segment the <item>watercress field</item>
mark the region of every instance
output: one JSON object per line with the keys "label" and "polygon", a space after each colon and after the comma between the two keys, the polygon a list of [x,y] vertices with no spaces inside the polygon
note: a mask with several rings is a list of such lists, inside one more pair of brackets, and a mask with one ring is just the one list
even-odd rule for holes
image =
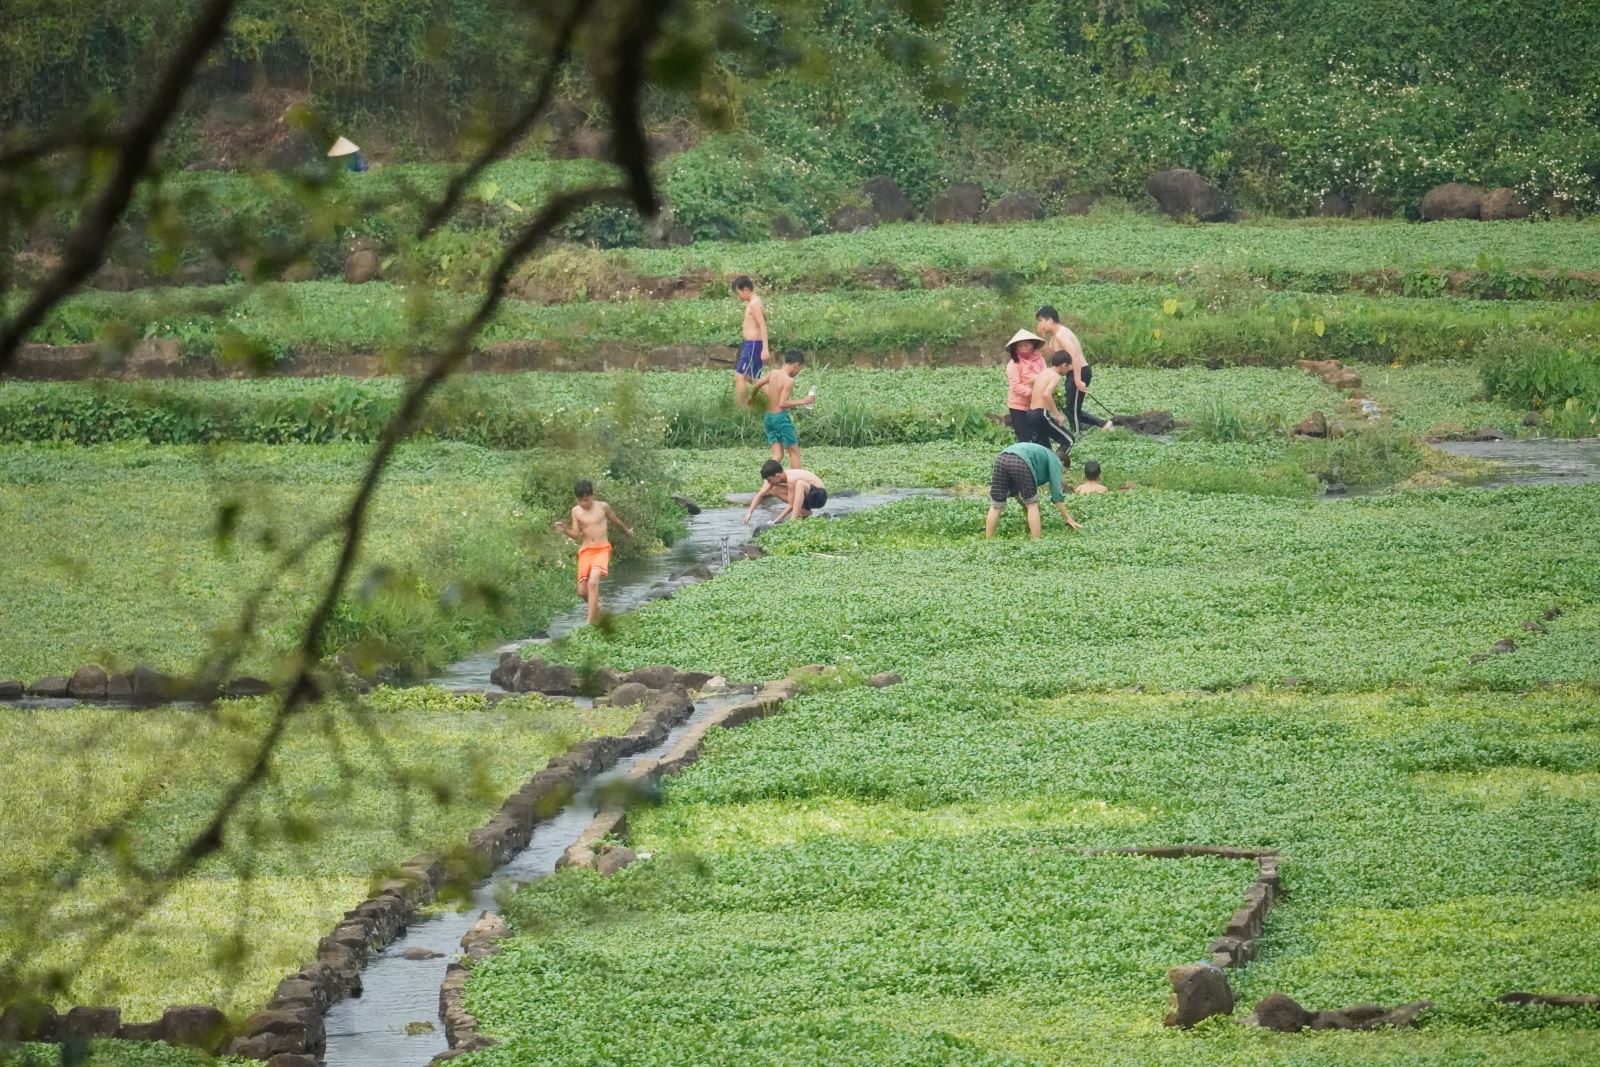
{"label": "watercress field", "polygon": [[[1492,1006],[1507,991],[1600,992],[1599,488],[1468,488],[1484,467],[1427,448],[1434,436],[1584,434],[1596,403],[1593,224],[1271,224],[1203,228],[1104,214],[1011,228],[888,226],[864,235],[604,253],[566,247],[519,280],[564,303],[512,302],[486,340],[588,346],[726,345],[738,322],[721,274],[756,272],[772,298],[775,344],[808,348],[821,404],[797,417],[806,461],[836,492],[916,485],[953,493],[764,533],[766,554],[555,650],[572,662],[671,663],[755,682],[815,661],[903,674],[900,688],[814,687],[775,718],[711,737],[704,758],[630,819],[631,844],[653,856],[609,880],[568,872],[522,892],[507,908],[518,937],[472,980],[469,1005],[501,1044],[468,1063],[1513,1064],[1580,1064],[1600,1057],[1600,1015]],[[192,669],[280,550],[338,511],[402,389],[398,378],[0,384],[0,537],[7,545],[0,679],[69,672],[82,661]],[[732,406],[727,371],[469,375],[445,389],[391,467],[362,560],[324,651],[370,653],[416,671],[534,630],[573,601],[572,551],[548,531],[578,476],[592,476],[652,552],[682,527],[673,490],[707,504],[755,488],[766,449],[758,420]],[[412,820],[370,734],[328,706],[299,723],[261,809],[303,810],[315,828],[257,842],[247,890],[241,848],[185,883],[56,1000],[119,1002],[128,1014],[192,998],[247,1016],[384,866],[459,837],[566,742],[627,724],[617,713],[379,689],[370,714],[410,784]],[[40,900],[63,865],[63,841],[135,795],[150,800],[128,846],[148,860],[214,801],[216,771],[262,728],[263,708],[244,702],[218,711],[11,710],[0,713],[0,860],[13,900]],[[1005,377],[973,362],[1049,301],[1082,324],[1099,398],[1120,413],[1166,408],[1183,424],[1162,439],[1096,431],[1074,451],[1131,491],[1067,501],[1086,529],[1027,542],[1014,507],[990,544],[979,535]],[[411,336],[415,298],[398,285],[305,281],[247,297],[237,288],[85,294],[57,312],[40,338],[58,343],[171,336],[193,360],[248,341],[278,357],[381,349]],[[1202,957],[1251,875],[1244,863],[1081,856],[1073,848],[1181,842],[1279,848],[1290,896],[1270,915],[1260,957],[1236,978],[1243,1006],[1278,988],[1317,1008],[1430,998],[1416,1032],[1275,1035],[1217,1020],[1188,1035],[1162,1029],[1166,967]],[[271,676],[329,558],[322,551],[287,576],[240,668]],[[456,309],[477,275],[444,244],[412,251],[428,302]],[[1351,359],[1379,416],[1288,364],[1299,357]],[[188,1064],[187,1053],[105,1046],[95,1063]],[[898,348],[960,366],[850,367]],[[1336,427],[1325,441],[1288,432],[1313,409]],[[673,279],[709,287],[687,299],[664,299]],[[83,885],[107,893],[117,873],[107,865]],[[27,932],[0,920],[0,951]]]}
{"label": "watercress field", "polygon": [[[1529,1011],[1493,1003],[1511,989],[1591,989],[1600,981],[1593,924],[1600,911],[1600,721],[1596,712],[1600,506],[1591,487],[1495,491],[1449,490],[1324,502],[1144,490],[1069,501],[1087,529],[1027,543],[1014,516],[995,543],[976,539],[981,503],[925,499],[770,532],[767,556],[645,611],[609,635],[580,635],[569,654],[627,664],[665,659],[743,677],[769,677],[810,661],[901,672],[901,688],[819,684],[782,715],[712,737],[700,762],[667,782],[661,804],[630,816],[630,845],[653,856],[609,879],[572,871],[526,889],[509,909],[520,936],[473,977],[468,1004],[500,1044],[468,1063],[586,1063],[595,1042],[629,1062],[797,1063],[1154,1064],[1186,1059],[1229,1064],[1575,1064],[1600,1053],[1600,1021],[1590,1012]],[[1278,848],[1289,896],[1269,918],[1260,958],[1234,980],[1244,1006],[1277,989],[1313,1006],[1434,1001],[1418,1032],[1280,1035],[1216,1019],[1190,1035],[1164,1029],[1167,967],[1203,956],[1252,873],[1244,862],[1080,856],[1074,849],[1180,843]],[[1471,653],[1514,633],[1517,651],[1471,663]]]}

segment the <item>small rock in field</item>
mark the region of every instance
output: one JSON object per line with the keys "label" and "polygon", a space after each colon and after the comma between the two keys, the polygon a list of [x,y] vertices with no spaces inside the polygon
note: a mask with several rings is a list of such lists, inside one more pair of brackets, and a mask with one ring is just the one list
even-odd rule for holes
{"label": "small rock in field", "polygon": [[1320,411],[1311,411],[1308,416],[1295,426],[1292,432],[1296,435],[1318,438],[1324,438],[1328,436],[1328,425],[1325,415]]}
{"label": "small rock in field", "polygon": [[1220,969],[1204,962],[1173,967],[1167,974],[1173,989],[1172,1002],[1173,1010],[1164,1020],[1165,1026],[1188,1028],[1211,1016],[1230,1014],[1235,1006],[1235,999],[1225,973]]}
{"label": "small rock in field", "polygon": [[1267,1029],[1288,1033],[1297,1033],[1309,1026],[1313,1014],[1287,995],[1279,992],[1273,992],[1264,997],[1257,1005],[1251,1018],[1255,1024]]}

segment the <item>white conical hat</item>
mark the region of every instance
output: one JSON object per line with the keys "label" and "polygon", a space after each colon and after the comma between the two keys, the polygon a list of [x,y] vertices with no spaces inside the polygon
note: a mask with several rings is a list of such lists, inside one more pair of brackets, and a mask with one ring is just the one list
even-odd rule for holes
{"label": "white conical hat", "polygon": [[1021,329],[1006,343],[1005,348],[1009,351],[1018,343],[1025,340],[1032,341],[1038,344],[1044,344],[1043,339],[1034,333],[1025,329]]}
{"label": "white conical hat", "polygon": [[331,158],[350,155],[360,151],[359,147],[345,137],[340,136],[328,151],[327,156]]}

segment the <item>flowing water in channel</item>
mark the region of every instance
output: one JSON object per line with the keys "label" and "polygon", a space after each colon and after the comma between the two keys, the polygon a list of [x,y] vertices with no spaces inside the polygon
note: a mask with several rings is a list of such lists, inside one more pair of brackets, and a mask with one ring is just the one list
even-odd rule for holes
{"label": "flowing water in channel", "polygon": [[1488,488],[1512,485],[1568,485],[1600,482],[1600,439],[1569,440],[1534,438],[1479,442],[1440,442],[1432,446],[1449,453],[1493,462],[1501,466],[1483,481],[1473,483]]}
{"label": "flowing water in channel", "polygon": [[[658,746],[624,759],[595,778],[578,798],[535,828],[529,845],[476,887],[470,909],[440,913],[413,922],[404,935],[370,960],[362,975],[363,993],[333,1005],[326,1019],[328,1067],[401,1067],[424,1064],[447,1047],[438,1015],[440,987],[449,963],[461,954],[460,940],[485,909],[498,910],[496,895],[505,883],[530,881],[551,874],[559,857],[579,836],[596,814],[594,789],[627,774],[637,764],[665,755],[691,725],[750,694],[747,689],[721,693],[696,701],[694,713]],[[616,612],[632,610],[646,602],[652,592],[681,581],[673,576],[700,563],[720,564],[755,534],[758,524],[743,525],[743,506],[708,509],[689,519],[687,535],[667,553],[618,565],[604,587],[606,606]],[[503,651],[569,634],[584,623],[582,605],[554,619],[544,634],[468,657],[427,680],[448,689],[495,689],[487,679]],[[842,515],[913,496],[930,494],[929,490],[892,490],[831,498],[822,514]],[[434,959],[406,959],[405,952],[418,949],[440,954]],[[431,1023],[435,1029],[408,1036],[409,1023]]]}
{"label": "flowing water in channel", "polygon": [[[724,707],[748,697],[749,688],[721,693],[698,701],[691,716],[675,728],[661,744],[622,759],[610,769],[596,776],[579,796],[553,816],[536,824],[528,847],[516,854],[475,889],[469,909],[444,911],[415,919],[400,938],[370,959],[362,974],[363,993],[336,1003],[326,1017],[326,1063],[332,1067],[402,1067],[424,1064],[447,1047],[439,1012],[440,987],[449,963],[461,954],[460,941],[485,909],[498,912],[497,894],[506,883],[526,882],[552,874],[558,859],[597,815],[596,790],[628,773],[641,762],[660,758],[675,745],[687,729]],[[405,959],[407,950],[423,950],[440,954],[432,959]],[[435,1028],[411,1036],[405,1031],[409,1023],[430,1023]]]}

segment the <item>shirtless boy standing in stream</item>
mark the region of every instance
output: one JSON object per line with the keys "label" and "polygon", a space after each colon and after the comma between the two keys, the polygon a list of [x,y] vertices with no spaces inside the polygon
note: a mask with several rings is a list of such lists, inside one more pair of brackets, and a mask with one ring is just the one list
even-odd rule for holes
{"label": "shirtless boy standing in stream", "polygon": [[608,574],[612,547],[608,538],[608,521],[615,521],[625,536],[632,537],[633,533],[606,502],[595,500],[593,483],[588,480],[579,480],[573,486],[577,503],[571,510],[571,524],[558,520],[554,525],[556,530],[580,543],[577,566],[577,587],[579,596],[587,602],[587,624],[594,625],[601,611],[600,580]]}
{"label": "shirtless boy standing in stream", "polygon": [[796,349],[785,354],[783,366],[778,370],[770,372],[754,383],[752,391],[765,391],[768,411],[762,420],[767,441],[771,446],[771,460],[781,462],[786,449],[791,469],[800,467],[800,451],[796,429],[789,413],[791,409],[816,403],[815,391],[800,400],[792,399],[795,379],[804,367],[804,355]]}

